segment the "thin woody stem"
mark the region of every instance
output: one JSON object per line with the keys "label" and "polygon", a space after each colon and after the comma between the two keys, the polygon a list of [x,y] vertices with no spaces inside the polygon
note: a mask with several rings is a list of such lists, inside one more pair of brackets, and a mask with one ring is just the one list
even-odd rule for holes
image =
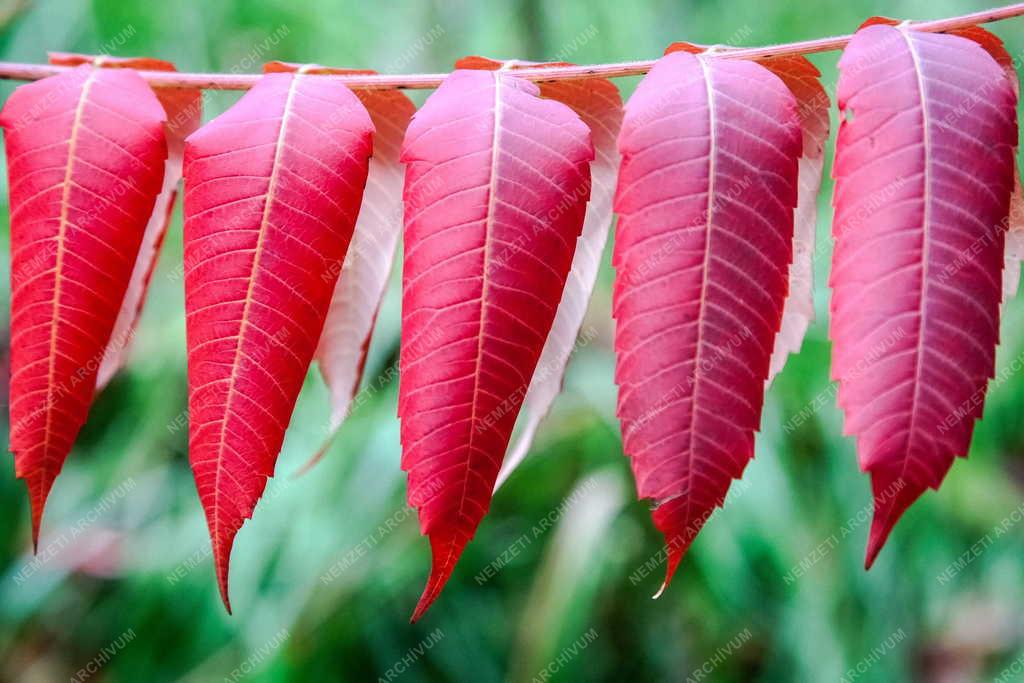
{"label": "thin woody stem", "polygon": [[[516,70],[516,76],[538,82],[581,79],[591,77],[614,78],[641,75],[649,71],[656,60],[641,60],[626,62],[591,65],[524,68]],[[160,71],[138,71],[140,75],[154,87],[223,90],[245,90],[250,88],[261,78],[260,74],[185,73]],[[842,49],[852,39],[851,34],[769,46],[732,49],[715,54],[716,58],[733,59],[761,59],[774,56],[817,53]],[[430,89],[438,87],[448,73],[433,74],[325,75],[321,77],[338,79],[351,89],[385,90],[390,89]],[[909,28],[926,32],[943,32],[983,23],[998,21],[1024,15],[1024,2],[944,19],[909,23]],[[59,74],[71,68],[62,66],[7,62],[0,62],[0,79],[32,81]]]}

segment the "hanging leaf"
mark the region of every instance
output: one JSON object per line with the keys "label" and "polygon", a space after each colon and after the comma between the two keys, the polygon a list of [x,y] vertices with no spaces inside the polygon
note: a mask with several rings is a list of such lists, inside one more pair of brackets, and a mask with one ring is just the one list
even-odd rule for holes
{"label": "hanging leaf", "polygon": [[902,26],[873,25],[859,30],[841,57],[838,97],[843,119],[837,142],[834,237],[836,241],[831,279],[832,297],[833,378],[840,382],[838,401],[846,416],[845,433],[856,436],[860,467],[871,474],[875,508],[865,564],[870,567],[901,513],[926,489],[938,487],[956,456],[966,455],[975,419],[981,416],[985,388],[994,371],[1005,235],[1009,203],[1014,183],[1014,149],[1017,138],[1014,88],[997,62],[973,41],[960,36],[921,33]]}
{"label": "hanging leaf", "polygon": [[[402,195],[403,171],[399,161],[401,143],[416,106],[398,90],[360,90],[355,93],[368,112],[375,127],[373,150],[361,210],[336,286],[316,354],[319,369],[329,389],[331,401],[331,417],[326,442],[296,474],[301,475],[315,465],[323,456],[353,405],[363,373],[376,317],[388,282],[395,250],[402,224]],[[318,67],[308,68],[307,73],[334,74],[375,74],[373,71]],[[299,65],[273,61],[265,66],[266,72],[295,71]]]}
{"label": "hanging leaf", "polygon": [[372,145],[372,122],[358,98],[336,80],[302,73],[268,73],[231,108],[188,138],[185,152],[185,291],[189,378],[190,458],[201,502],[206,513],[221,594],[228,611],[228,562],[235,535],[258,501],[273,470],[295,402],[314,353],[358,213]]}
{"label": "hanging leaf", "polygon": [[[105,354],[97,374],[97,391],[102,390],[126,361],[126,351],[133,337],[160,249],[169,223],[182,173],[182,157],[185,137],[200,126],[202,111],[202,91],[195,89],[162,88],[154,92],[166,112],[165,135],[168,152],[165,168],[163,184],[146,227],[131,278]],[[48,57],[51,64],[69,66],[92,63],[104,68],[124,68],[153,71],[177,71],[172,63],[152,58],[124,58],[56,52],[51,52]]]}
{"label": "hanging leaf", "polygon": [[96,378],[131,275],[136,256],[162,180],[166,155],[163,108],[147,84],[131,69],[112,70],[83,65],[62,74],[19,87],[5,103],[0,119],[4,129],[10,186],[11,226],[11,309],[10,441],[17,475],[28,485],[32,507],[33,540],[37,544],[44,502],[86,418],[93,396]]}
{"label": "hanging leaf", "polygon": [[594,155],[588,130],[572,109],[556,101],[539,99],[537,86],[502,71],[457,70],[450,75],[414,117],[403,144],[402,159],[406,164],[402,342],[399,405],[403,448],[402,467],[409,473],[408,500],[419,512],[422,533],[430,537],[433,557],[431,575],[412,619],[418,619],[436,598],[487,509],[522,398],[550,330],[571,264],[590,191],[589,162]]}
{"label": "hanging leaf", "polygon": [[[595,78],[570,81],[556,81],[539,84],[540,96],[567,104],[590,129],[596,156],[591,166],[592,188],[581,235],[577,241],[573,262],[553,324],[522,403],[519,434],[509,449],[498,476],[496,489],[527,456],[537,429],[561,390],[566,366],[575,347],[591,296],[612,220],[612,202],[619,162],[616,140],[622,120],[622,102],[617,87],[609,80]],[[456,68],[513,70],[517,68],[566,66],[561,62],[539,64],[520,61],[505,62],[474,56],[457,61]]]}
{"label": "hanging leaf", "polygon": [[668,561],[664,589],[696,534],[753,455],[753,434],[759,425],[764,388],[788,286],[788,268],[793,252],[793,209],[797,202],[801,131],[796,99],[776,75],[756,63],[678,52],[660,58],[628,103],[618,147],[623,156],[615,205],[620,216],[614,254],[618,409],[626,454],[630,457],[639,496],[655,500],[654,523],[667,539]]}

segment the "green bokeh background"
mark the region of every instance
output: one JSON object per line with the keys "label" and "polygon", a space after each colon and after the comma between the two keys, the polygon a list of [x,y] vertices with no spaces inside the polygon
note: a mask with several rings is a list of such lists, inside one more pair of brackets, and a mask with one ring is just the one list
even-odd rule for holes
{"label": "green bokeh background", "polygon": [[[9,457],[0,471],[0,681],[194,681],[687,681],[929,681],[1024,680],[1024,614],[1024,374],[1011,373],[993,387],[968,460],[956,462],[941,491],[927,494],[903,518],[873,570],[862,571],[871,492],[841,423],[828,377],[827,290],[831,182],[821,192],[815,299],[818,315],[804,346],[769,390],[755,460],[695,543],[666,595],[652,602],[663,571],[646,504],[636,501],[614,414],[610,269],[606,259],[586,324],[598,333],[571,361],[564,393],[540,431],[532,454],[499,494],[440,600],[420,624],[407,624],[429,567],[428,545],[404,503],[394,381],[377,380],[396,360],[399,338],[397,277],[387,295],[368,362],[368,400],[352,415],[324,462],[308,477],[289,477],[318,446],[328,414],[326,388],[310,373],[265,497],[238,537],[232,562],[233,617],[226,614],[217,596],[205,524],[187,461],[186,393],[180,213],[177,209],[128,368],[101,395],[51,495],[37,563],[31,561],[28,500]],[[602,63],[657,56],[671,41],[771,43],[850,32],[871,14],[930,19],[983,9],[980,3],[947,0],[779,2],[609,1],[547,3],[254,1],[0,0],[0,59],[39,62],[52,50],[156,56],[191,71],[254,71],[269,58],[398,72],[443,71],[464,54]],[[1024,361],[1024,299],[1006,306],[998,369]],[[1024,51],[1024,18],[993,25],[1015,57]],[[837,54],[814,55],[831,95]],[[212,93],[205,119],[229,107],[238,94]],[[7,257],[0,262],[0,319],[8,316]],[[5,170],[0,231],[0,251],[9,252]],[[817,402],[823,406],[789,431],[786,421]],[[626,96],[637,79],[621,79]]]}

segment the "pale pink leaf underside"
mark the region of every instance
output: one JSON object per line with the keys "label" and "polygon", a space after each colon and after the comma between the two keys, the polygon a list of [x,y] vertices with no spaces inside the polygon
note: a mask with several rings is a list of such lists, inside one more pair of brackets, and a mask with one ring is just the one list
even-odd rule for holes
{"label": "pale pink leaf underside", "polygon": [[502,72],[455,70],[414,116],[403,145],[402,160],[406,163],[402,341],[399,404],[403,448],[402,467],[409,473],[408,501],[419,510],[421,532],[430,537],[433,558],[430,579],[413,616],[418,619],[437,596],[486,512],[519,408],[522,390],[528,385],[555,315],[583,222],[590,182],[589,163],[594,154],[588,129],[570,108],[552,100],[539,99],[537,86]]}
{"label": "pale pink leaf underside", "polygon": [[799,162],[798,199],[794,215],[793,258],[790,266],[788,291],[779,333],[776,338],[770,365],[769,382],[783,369],[789,355],[799,352],[808,327],[814,318],[813,279],[814,249],[816,242],[817,199],[822,179],[825,146],[829,133],[829,98],[820,82],[818,70],[802,55],[764,60],[759,62],[778,76],[789,88],[796,99],[802,130],[802,154]]}
{"label": "pale pink leaf underside", "polygon": [[374,146],[363,204],[350,247],[343,266],[317,353],[318,365],[330,391],[332,408],[330,430],[337,430],[348,413],[362,376],[368,347],[377,313],[386,288],[398,239],[401,232],[403,209],[402,199],[403,169],[399,161],[401,143],[416,106],[399,91],[361,91],[359,95],[375,124]]}
{"label": "pale pink leaf underside", "polygon": [[[596,157],[591,165],[592,188],[581,235],[577,241],[573,262],[555,318],[525,395],[516,429],[496,482],[496,490],[527,456],[538,427],[561,390],[565,371],[578,339],[594,286],[613,217],[612,204],[620,159],[616,144],[622,118],[622,100],[617,88],[609,79],[594,79],[540,83],[540,96],[559,101],[571,107],[590,129]],[[457,68],[512,69],[539,65],[531,62],[503,62],[480,57],[469,57],[457,62]],[[557,66],[563,63],[548,63],[540,66]]]}
{"label": "pale pink leaf underside", "polygon": [[[321,446],[297,472],[296,476],[306,473],[322,459],[349,412],[354,408],[378,311],[388,283],[397,242],[401,231],[403,210],[402,189],[404,174],[399,159],[402,140],[416,106],[398,90],[360,90],[355,93],[368,112],[374,125],[373,151],[359,215],[337,282],[316,353],[317,365],[330,393],[331,414],[326,438]],[[271,62],[263,66],[266,72],[293,72],[302,67],[306,73],[349,75],[377,73],[372,71]]]}
{"label": "pale pink leaf underside", "polygon": [[788,265],[792,257],[793,211],[797,201],[801,130],[795,97],[777,76],[758,64],[675,52],[660,59],[628,102],[619,147],[623,157],[615,203],[619,215],[614,256],[618,412],[622,425],[624,448],[632,463],[639,497],[656,501],[653,517],[668,546],[667,584],[691,541],[753,455],[754,434],[759,425],[765,384],[788,285]]}
{"label": "pale pink leaf underside", "polygon": [[865,559],[869,567],[901,514],[925,489],[938,487],[956,456],[966,456],[975,419],[981,416],[985,388],[994,368],[1008,203],[1013,190],[1016,95],[1002,68],[978,44],[966,38],[877,25],[859,30],[841,57],[838,97],[843,120],[837,141],[834,236],[836,243],[831,277],[832,299],[833,378],[839,382],[838,403],[845,413],[845,433],[855,435],[861,468],[870,473],[876,508]]}

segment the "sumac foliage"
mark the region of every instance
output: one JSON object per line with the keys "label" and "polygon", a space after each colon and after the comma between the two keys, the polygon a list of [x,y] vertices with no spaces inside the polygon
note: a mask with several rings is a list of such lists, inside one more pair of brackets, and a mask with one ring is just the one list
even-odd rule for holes
{"label": "sumac foliage", "polygon": [[1017,138],[1015,91],[1003,68],[973,40],[960,36],[926,34],[876,23],[858,31],[841,58],[837,101],[844,116],[837,143],[832,289],[833,376],[840,384],[838,401],[846,415],[845,432],[856,435],[860,465],[871,477],[875,508],[865,564],[870,566],[902,512],[927,488],[937,488],[957,456],[966,455],[975,420],[981,415],[986,384],[993,375],[1001,296],[1005,233],[1014,178],[1014,150]]}
{"label": "sumac foliage", "polygon": [[[667,546],[665,589],[694,538],[752,459],[766,388],[800,346],[813,314],[815,223],[831,104],[814,66],[790,47],[749,52],[676,43],[648,72],[625,107],[613,82],[563,64],[465,58],[420,108],[367,72],[274,62],[234,106],[198,130],[202,96],[194,87],[152,89],[174,66],[157,60],[53,54],[52,63],[70,68],[13,92],[0,114],[8,160],[11,213],[11,443],[17,475],[28,483],[35,540],[47,495],[86,417],[94,395],[124,363],[182,174],[184,181],[184,261],[191,465],[210,533],[219,588],[227,607],[230,548],[273,473],[300,388],[314,359],[330,392],[328,438],[309,464],[320,458],[358,399],[367,351],[400,236],[404,239],[398,412],[408,499],[431,546],[432,570],[412,618],[420,618],[440,593],[489,508],[496,487],[522,461],[559,391],[574,348],[593,339],[583,322],[615,213],[613,317],[618,405],[625,454]],[[1012,59],[997,37],[972,25],[937,34],[876,17],[850,39],[839,65],[830,328],[838,400],[876,499],[866,564],[871,564],[902,513],[925,489],[938,487],[956,457],[966,455],[994,366],[1001,303],[1018,287],[1024,207],[1014,161],[1018,83]]]}
{"label": "sumac foliage", "polygon": [[[403,171],[399,159],[402,140],[416,107],[410,99],[397,90],[362,90],[355,93],[369,114],[374,127],[372,155],[358,219],[340,273],[328,273],[324,276],[337,275],[337,282],[316,354],[319,370],[330,392],[331,404],[330,434],[323,447],[307,462],[302,471],[309,469],[323,456],[348,413],[354,407],[378,310],[390,275],[393,257],[401,230],[403,209],[402,196]],[[306,69],[306,73],[333,74],[371,74],[375,71],[313,67]],[[298,66],[277,62],[266,65],[267,72],[295,70]]]}
{"label": "sumac foliage", "polygon": [[663,56],[641,83],[627,106],[619,147],[623,158],[615,204],[619,219],[614,256],[618,413],[622,423],[624,450],[631,460],[639,496],[655,500],[654,521],[669,546],[666,585],[694,537],[753,455],[753,433],[758,427],[774,341],[781,321],[793,251],[793,211],[797,202],[798,163],[802,147],[797,101],[779,77],[754,62],[717,59],[680,51]]}
{"label": "sumac foliage", "polygon": [[167,148],[164,135],[165,111],[149,86],[132,70],[102,68],[89,62],[57,76],[19,87],[6,102],[0,120],[4,129],[10,187],[11,225],[11,306],[10,447],[15,456],[16,473],[28,486],[32,508],[33,539],[37,543],[44,502],[87,416],[102,363],[132,275],[143,236],[163,180]]}
{"label": "sumac foliage", "polygon": [[[538,428],[561,389],[564,373],[579,336],[613,218],[612,203],[620,158],[616,144],[623,114],[622,102],[617,88],[607,79],[592,78],[570,81],[558,81],[538,84],[541,96],[559,101],[571,107],[591,130],[595,154],[591,167],[591,193],[581,234],[577,242],[572,266],[548,337],[522,402],[520,433],[511,444],[498,478],[499,486],[526,457]],[[480,57],[468,57],[456,63],[458,68],[509,69],[540,66],[553,67],[563,63],[502,62]]]}
{"label": "sumac foliage", "polygon": [[409,474],[408,501],[419,510],[421,531],[430,537],[433,558],[430,579],[413,616],[417,619],[436,598],[489,506],[492,493],[519,408],[552,325],[571,264],[590,192],[590,162],[594,155],[588,128],[566,104],[540,98],[537,86],[503,71],[456,70],[415,114],[403,145],[402,161],[406,164],[402,342],[399,405],[403,449],[402,466]]}
{"label": "sumac foliage", "polygon": [[[198,89],[159,89],[155,94],[166,112],[165,132],[167,155],[163,183],[146,226],[130,282],[123,298],[120,311],[105,354],[97,375],[97,390],[102,389],[126,361],[127,350],[133,338],[149,285],[170,220],[182,175],[182,161],[185,137],[200,126],[202,110],[202,93]],[[98,64],[107,68],[120,68],[156,71],[175,71],[174,65],[166,61],[149,58],[120,58],[105,56],[98,58],[87,55],[64,53],[50,53],[51,64],[74,66],[98,60]]]}
{"label": "sumac foliage", "polygon": [[228,605],[228,562],[235,535],[253,509],[271,475],[299,390],[312,360],[357,217],[366,179],[373,126],[360,100],[339,82],[301,72],[268,74],[233,107],[188,138],[185,153],[185,221],[184,248],[189,387],[190,459],[199,495],[207,516],[222,599]]}

